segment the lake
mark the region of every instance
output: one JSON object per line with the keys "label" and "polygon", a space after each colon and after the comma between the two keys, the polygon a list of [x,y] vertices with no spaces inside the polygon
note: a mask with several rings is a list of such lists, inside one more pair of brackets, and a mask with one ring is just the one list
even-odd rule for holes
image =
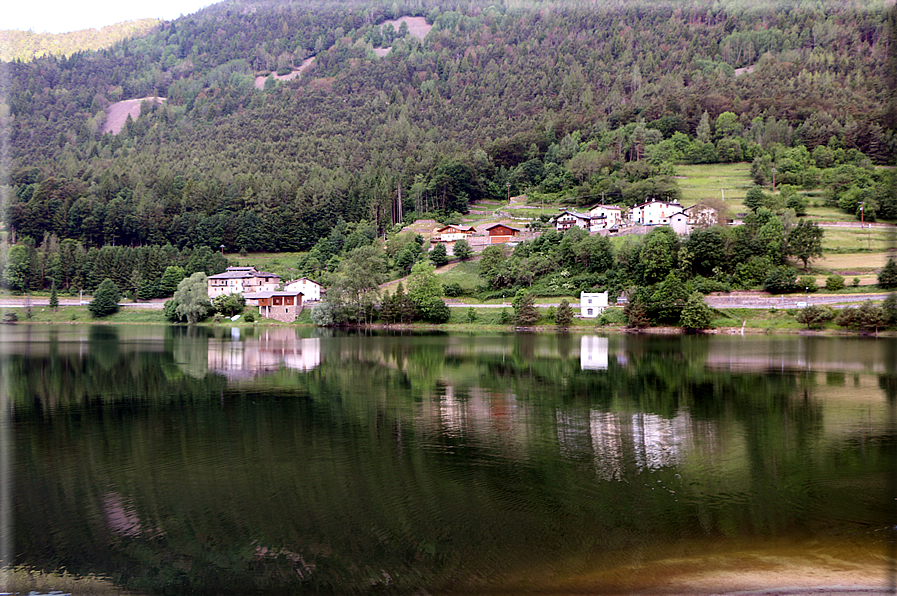
{"label": "lake", "polygon": [[106,579],[121,588],[144,594],[349,593],[447,594],[512,593],[697,593],[787,585],[795,577],[830,585],[893,586],[893,529],[897,521],[897,339],[767,336],[606,336],[571,334],[349,333],[293,328],[226,328],[0,325],[2,515],[0,553],[9,565]]}

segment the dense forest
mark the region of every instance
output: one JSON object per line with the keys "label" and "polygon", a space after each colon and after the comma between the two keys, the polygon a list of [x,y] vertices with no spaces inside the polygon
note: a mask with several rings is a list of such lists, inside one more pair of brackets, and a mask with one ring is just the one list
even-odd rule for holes
{"label": "dense forest", "polygon": [[[261,3],[234,0],[220,3],[104,50],[7,62],[1,116],[10,141],[4,164],[3,221],[10,245],[30,242],[33,251],[72,240],[84,252],[110,245],[262,251],[308,250],[330,234],[336,222],[370,222],[376,234],[388,233],[401,218],[464,213],[472,201],[526,192],[582,204],[598,200],[627,206],[649,197],[676,198],[675,164],[751,161],[755,182],[768,185],[771,167],[777,167],[779,184],[828,189],[826,199],[852,213],[864,202],[866,217],[897,218],[897,202],[889,175],[872,167],[895,162],[895,10],[887,2],[711,3],[698,0],[651,5],[637,2],[545,3],[426,2],[381,4]],[[166,98],[160,106],[147,101],[139,118],[127,120],[120,134],[103,133],[108,108],[120,99]],[[386,21],[403,16],[424,17],[433,28],[422,40]],[[291,72],[312,56],[314,60],[295,80],[279,81],[269,74]]]}

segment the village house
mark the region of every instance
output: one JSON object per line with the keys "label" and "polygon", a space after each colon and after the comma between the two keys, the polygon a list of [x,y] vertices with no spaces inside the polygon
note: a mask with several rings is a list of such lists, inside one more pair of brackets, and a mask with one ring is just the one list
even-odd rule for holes
{"label": "village house", "polygon": [[284,284],[284,291],[296,291],[303,293],[303,302],[307,302],[320,301],[323,288],[321,284],[304,277],[297,280],[289,281]]}
{"label": "village house", "polygon": [[683,212],[676,213],[670,216],[669,221],[670,226],[676,234],[681,236],[688,235],[690,228],[687,213]]}
{"label": "village house", "polygon": [[251,297],[247,297],[247,301],[258,306],[260,316],[288,323],[294,321],[303,308],[303,296],[302,292],[296,291],[266,291],[254,293]]}
{"label": "village house", "polygon": [[448,225],[443,227],[439,228],[434,231],[433,242],[453,243],[461,239],[466,239],[470,236],[475,233],[475,228],[471,226]]}
{"label": "village house", "polygon": [[682,205],[678,203],[656,200],[652,200],[632,207],[629,211],[629,219],[634,222],[643,225],[667,225],[670,223],[669,219],[672,215],[683,211]]}
{"label": "village house", "polygon": [[210,299],[226,294],[243,294],[277,290],[281,278],[273,273],[261,272],[252,267],[228,267],[224,273],[208,276],[208,294]]}
{"label": "village house", "polygon": [[591,216],[582,214],[566,209],[562,209],[559,213],[552,217],[549,223],[553,223],[558,232],[564,232],[574,227],[578,227],[589,231],[591,224]]}
{"label": "village house", "polygon": [[608,306],[608,291],[598,293],[591,293],[581,292],[580,297],[580,314],[581,318],[597,318]]}
{"label": "village house", "polygon": [[490,244],[509,243],[513,237],[519,234],[520,230],[500,223],[486,227],[486,232],[489,238]]}
{"label": "village house", "polygon": [[697,204],[683,210],[688,216],[689,229],[700,228],[705,228],[719,223],[719,215],[716,209],[707,205]]}
{"label": "village house", "polygon": [[599,231],[605,229],[610,229],[619,228],[622,224],[622,209],[614,205],[596,205],[589,210],[589,215],[591,219],[590,227],[590,231]]}

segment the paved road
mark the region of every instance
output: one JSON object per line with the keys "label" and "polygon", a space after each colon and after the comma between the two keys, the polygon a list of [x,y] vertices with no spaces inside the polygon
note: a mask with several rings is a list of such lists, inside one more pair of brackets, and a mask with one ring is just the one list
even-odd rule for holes
{"label": "paved road", "polygon": [[[0,298],[0,308],[23,308],[29,306],[30,303],[31,308],[44,308],[49,306],[49,298],[38,297],[29,299],[14,297]],[[119,303],[120,307],[160,310],[164,307],[164,300],[160,301],[155,301],[134,303],[130,302],[123,302]],[[78,299],[59,299],[59,306],[70,306],[85,305],[89,304],[91,298],[86,295],[80,303]]]}

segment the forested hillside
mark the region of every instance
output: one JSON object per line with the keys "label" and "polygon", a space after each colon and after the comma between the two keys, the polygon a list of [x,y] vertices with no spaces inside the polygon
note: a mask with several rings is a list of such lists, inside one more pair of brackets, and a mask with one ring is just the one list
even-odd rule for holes
{"label": "forested hillside", "polygon": [[[894,34],[897,24],[893,3],[867,1],[776,3],[677,1],[662,4],[600,0],[586,4],[445,2],[326,4],[229,0],[105,50],[7,63],[7,86],[0,112],[11,136],[3,219],[11,240],[72,239],[87,249],[108,245],[164,245],[254,250],[308,250],[339,221],[371,221],[379,233],[389,230],[401,214],[466,212],[470,201],[526,192],[569,198],[573,201],[630,204],[648,197],[675,197],[674,164],[754,161],[755,179],[762,184],[775,164],[781,183],[812,187],[837,167],[866,171],[870,189],[877,183],[869,165],[894,163]],[[167,98],[162,106],[149,105],[117,135],[101,133],[107,109],[115,101],[143,97]],[[424,16],[434,27],[423,41],[382,22],[402,16]],[[297,79],[254,86],[255,76],[289,72],[311,56],[316,59]],[[897,201],[879,193],[875,199],[879,217],[897,217]]]}
{"label": "forested hillside", "polygon": [[107,48],[123,40],[146,34],[160,26],[161,22],[155,19],[141,19],[133,21],[127,21],[103,27],[99,29],[86,29],[59,34],[45,33],[36,33],[32,31],[6,30],[0,31],[0,38],[3,42],[0,46],[0,60],[8,61],[17,60],[28,60],[46,55],[67,56],[80,52]]}

